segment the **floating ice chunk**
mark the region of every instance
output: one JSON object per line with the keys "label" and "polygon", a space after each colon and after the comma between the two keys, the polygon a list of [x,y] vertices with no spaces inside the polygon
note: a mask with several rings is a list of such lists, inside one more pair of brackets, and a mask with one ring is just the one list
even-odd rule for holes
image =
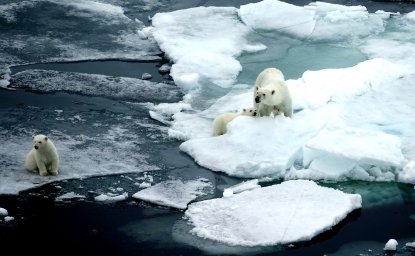
{"label": "floating ice chunk", "polygon": [[409,242],[405,244],[405,246],[410,248],[415,249],[415,242]]}
{"label": "floating ice chunk", "polygon": [[190,204],[185,214],[194,227],[191,232],[200,237],[209,239],[235,246],[265,246],[290,243],[310,240],[317,235],[330,229],[337,224],[355,209],[361,208],[361,196],[357,194],[347,194],[331,188],[322,187],[311,181],[301,180],[287,181],[277,185],[257,189],[232,196],[198,202]]}
{"label": "floating ice chunk", "polygon": [[302,37],[310,35],[313,31],[316,22],[314,18],[316,12],[281,1],[269,0],[265,0],[258,3],[247,4],[240,7],[239,14],[243,22],[254,29],[269,30],[275,30],[291,34]]}
{"label": "floating ice chunk", "polygon": [[[172,66],[170,74],[173,78],[176,84],[186,90],[190,90],[194,88],[198,88],[202,82],[212,83],[222,87],[230,87],[235,81],[238,74],[242,69],[240,63],[235,59],[246,47],[246,36],[249,30],[239,19],[236,8],[230,7],[199,7],[175,11],[168,13],[157,13],[152,19],[153,28],[152,33],[159,46],[174,63]],[[218,33],[217,26],[220,23],[221,33]]]}
{"label": "floating ice chunk", "polygon": [[[151,187],[151,183],[147,182],[143,182],[139,184],[139,188],[147,188]],[[134,198],[134,195],[133,196]]]}
{"label": "floating ice chunk", "polygon": [[166,73],[170,72],[171,68],[171,65],[169,64],[164,64],[157,70],[161,73]]}
{"label": "floating ice chunk", "polygon": [[388,17],[376,14],[369,14],[367,10],[364,6],[347,6],[322,2],[313,2],[303,8],[307,10],[311,10],[315,12],[315,18],[317,21],[311,36],[309,37],[319,40],[323,39],[336,40],[364,37],[374,33],[384,32],[384,27],[383,20]]}
{"label": "floating ice chunk", "polygon": [[5,218],[4,216],[4,221],[7,222],[13,221],[15,218],[11,216],[6,216]]}
{"label": "floating ice chunk", "polygon": [[95,201],[111,203],[114,202],[122,201],[128,198],[128,193],[126,192],[120,195],[116,195],[108,193],[109,194],[102,194],[98,196],[94,197]]}
{"label": "floating ice chunk", "polygon": [[415,21],[415,11],[413,11],[411,12],[406,14],[405,17],[410,20],[413,21]]}
{"label": "floating ice chunk", "polygon": [[221,136],[190,139],[180,145],[180,149],[193,157],[198,164],[214,171],[221,171],[233,176],[258,178],[269,175],[275,175],[282,177],[297,158],[302,146],[310,139],[315,136],[325,123],[328,116],[327,112],[314,112],[302,111],[292,119],[279,116],[275,118],[257,118],[242,116],[236,118],[228,124],[228,130],[226,134]]}
{"label": "floating ice chunk", "polygon": [[196,180],[184,181],[178,180],[171,180],[162,182],[154,185],[150,187],[133,194],[133,198],[142,200],[161,205],[175,208],[180,209],[186,209],[188,203],[192,201],[198,197],[205,195],[211,192],[212,188],[212,184],[204,179],[200,179]]}
{"label": "floating ice chunk", "polygon": [[385,245],[384,250],[395,251],[398,244],[398,242],[394,239],[389,239]]}
{"label": "floating ice chunk", "polygon": [[152,78],[152,75],[148,73],[144,73],[143,72],[142,77],[141,79],[146,80],[148,80]]}
{"label": "floating ice chunk", "polygon": [[56,201],[63,201],[69,199],[82,199],[87,198],[83,195],[81,195],[74,192],[69,192],[64,194],[63,194],[55,198]]}
{"label": "floating ice chunk", "polygon": [[225,197],[230,196],[234,194],[240,193],[244,191],[256,189],[261,187],[258,183],[258,179],[254,179],[246,181],[235,185],[225,189],[223,193],[224,198]]}
{"label": "floating ice chunk", "polygon": [[1,208],[0,206],[0,216],[8,216],[8,212],[5,208]]}
{"label": "floating ice chunk", "polygon": [[134,78],[114,77],[102,75],[66,72],[47,70],[26,70],[13,75],[14,82],[13,85],[17,87],[29,87],[35,90],[46,92],[65,91],[74,92],[86,95],[103,96],[132,100],[153,101],[175,101],[180,99],[181,93],[175,86],[162,83],[155,83]]}
{"label": "floating ice chunk", "polygon": [[415,161],[413,160],[412,160],[408,162],[398,176],[398,180],[401,182],[415,184]]}

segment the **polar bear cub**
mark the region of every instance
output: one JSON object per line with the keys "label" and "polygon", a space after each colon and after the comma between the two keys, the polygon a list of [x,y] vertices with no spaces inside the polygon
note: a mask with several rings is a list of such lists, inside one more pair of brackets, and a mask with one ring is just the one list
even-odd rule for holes
{"label": "polar bear cub", "polygon": [[217,136],[225,134],[227,130],[227,124],[237,117],[242,115],[245,116],[256,116],[257,112],[254,108],[250,107],[249,108],[245,108],[241,111],[243,112],[237,113],[229,112],[218,115],[215,119],[213,123],[213,130],[212,134],[213,136]]}
{"label": "polar bear cub", "polygon": [[278,69],[274,68],[267,68],[260,73],[257,78],[255,84],[253,97],[254,103],[254,107],[257,111],[259,116],[268,116],[273,115],[275,116],[282,113],[287,117],[292,117],[292,101],[290,92],[285,82],[284,76],[282,72]]}
{"label": "polar bear cub", "polygon": [[25,168],[30,171],[37,172],[42,176],[45,176],[49,174],[54,175],[58,175],[59,163],[59,157],[55,146],[51,139],[44,135],[41,134],[33,136],[34,147],[27,155],[25,164]]}

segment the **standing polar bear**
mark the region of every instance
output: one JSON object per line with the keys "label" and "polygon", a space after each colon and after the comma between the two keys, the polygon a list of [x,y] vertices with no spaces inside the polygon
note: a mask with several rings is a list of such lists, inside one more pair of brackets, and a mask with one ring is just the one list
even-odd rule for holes
{"label": "standing polar bear", "polygon": [[251,108],[244,108],[241,113],[237,113],[229,112],[218,115],[215,119],[213,123],[213,130],[212,134],[213,136],[217,136],[225,134],[227,131],[227,126],[229,122],[230,122],[237,117],[242,115],[245,116],[256,116],[257,112],[254,108],[250,107]]}
{"label": "standing polar bear", "polygon": [[44,135],[39,135],[33,136],[34,147],[27,155],[25,164],[25,168],[30,171],[36,172],[38,171],[41,176],[46,176],[49,174],[54,175],[58,175],[59,163],[59,157],[55,146],[51,139]]}
{"label": "standing polar bear", "polygon": [[292,101],[290,92],[285,82],[284,76],[280,70],[275,68],[267,68],[260,73],[257,78],[255,84],[253,97],[254,101],[254,107],[258,112],[258,116],[270,116],[271,114],[275,116],[282,113],[287,117],[291,118],[293,113],[292,106]]}

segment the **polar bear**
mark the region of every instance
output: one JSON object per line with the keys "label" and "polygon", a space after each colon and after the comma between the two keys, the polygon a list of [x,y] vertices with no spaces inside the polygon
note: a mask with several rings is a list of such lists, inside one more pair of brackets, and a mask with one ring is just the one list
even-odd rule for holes
{"label": "polar bear", "polygon": [[255,117],[257,115],[257,111],[252,107],[247,107],[249,108],[245,108],[239,113],[229,112],[218,115],[215,119],[213,123],[213,133],[212,131],[213,136],[217,136],[225,134],[227,130],[227,124],[237,117],[242,115],[245,116],[251,116]]}
{"label": "polar bear", "polygon": [[25,164],[25,168],[30,171],[37,172],[42,176],[45,176],[49,174],[54,175],[58,175],[59,163],[59,157],[55,146],[51,139],[44,135],[41,134],[33,136],[34,147],[27,155]]}
{"label": "polar bear", "polygon": [[285,82],[284,76],[280,70],[275,68],[267,68],[262,71],[258,76],[255,83],[253,98],[254,102],[254,108],[257,110],[258,116],[268,116],[272,115],[274,116],[278,115],[282,113],[287,117],[292,117],[293,112],[292,109],[292,100],[290,92]]}

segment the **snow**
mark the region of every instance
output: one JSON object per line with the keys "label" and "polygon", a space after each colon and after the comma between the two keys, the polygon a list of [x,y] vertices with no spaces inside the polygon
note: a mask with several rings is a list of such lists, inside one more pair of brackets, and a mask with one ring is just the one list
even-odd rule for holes
{"label": "snow", "polygon": [[8,216],[8,212],[5,208],[1,208],[0,206],[0,216]]}
{"label": "snow", "polygon": [[69,192],[64,194],[63,194],[55,198],[55,201],[62,201],[70,199],[83,199],[87,198],[83,195],[78,194],[74,192]]}
{"label": "snow", "polygon": [[395,251],[398,244],[398,242],[394,239],[389,239],[385,245],[384,250]]}
{"label": "snow", "polygon": [[105,194],[101,194],[95,197],[94,196],[95,201],[101,202],[108,203],[116,202],[125,200],[128,198],[128,194],[126,191],[124,194],[118,195],[110,193]]}
{"label": "snow", "polygon": [[319,186],[314,181],[300,180],[287,181],[280,184],[243,192],[232,196],[198,202],[190,204],[185,214],[193,228],[191,232],[197,236],[234,246],[265,246],[290,243],[310,240],[317,235],[332,228],[348,215],[352,211],[361,207],[361,196],[357,194],[347,194],[335,189]]}
{"label": "snow", "polygon": [[226,197],[232,196],[234,194],[240,193],[246,191],[256,189],[261,187],[258,183],[258,179],[251,179],[253,180],[248,180],[230,187],[225,189],[224,188],[223,196]]}
{"label": "snow", "polygon": [[188,203],[192,201],[201,196],[211,193],[212,188],[212,184],[205,179],[202,178],[195,180],[182,181],[180,180],[168,180],[154,185],[148,188],[141,190],[131,196],[136,199],[147,201],[152,203],[175,208],[180,209],[186,209]]}
{"label": "snow", "polygon": [[174,86],[162,83],[158,83],[132,78],[118,77],[114,77],[102,75],[55,71],[51,70],[39,70],[36,69],[19,72],[13,76],[14,81],[13,85],[17,87],[27,87],[37,91],[48,92],[64,91],[93,96],[104,96],[118,99],[150,101],[172,101],[178,99],[181,94]]}

